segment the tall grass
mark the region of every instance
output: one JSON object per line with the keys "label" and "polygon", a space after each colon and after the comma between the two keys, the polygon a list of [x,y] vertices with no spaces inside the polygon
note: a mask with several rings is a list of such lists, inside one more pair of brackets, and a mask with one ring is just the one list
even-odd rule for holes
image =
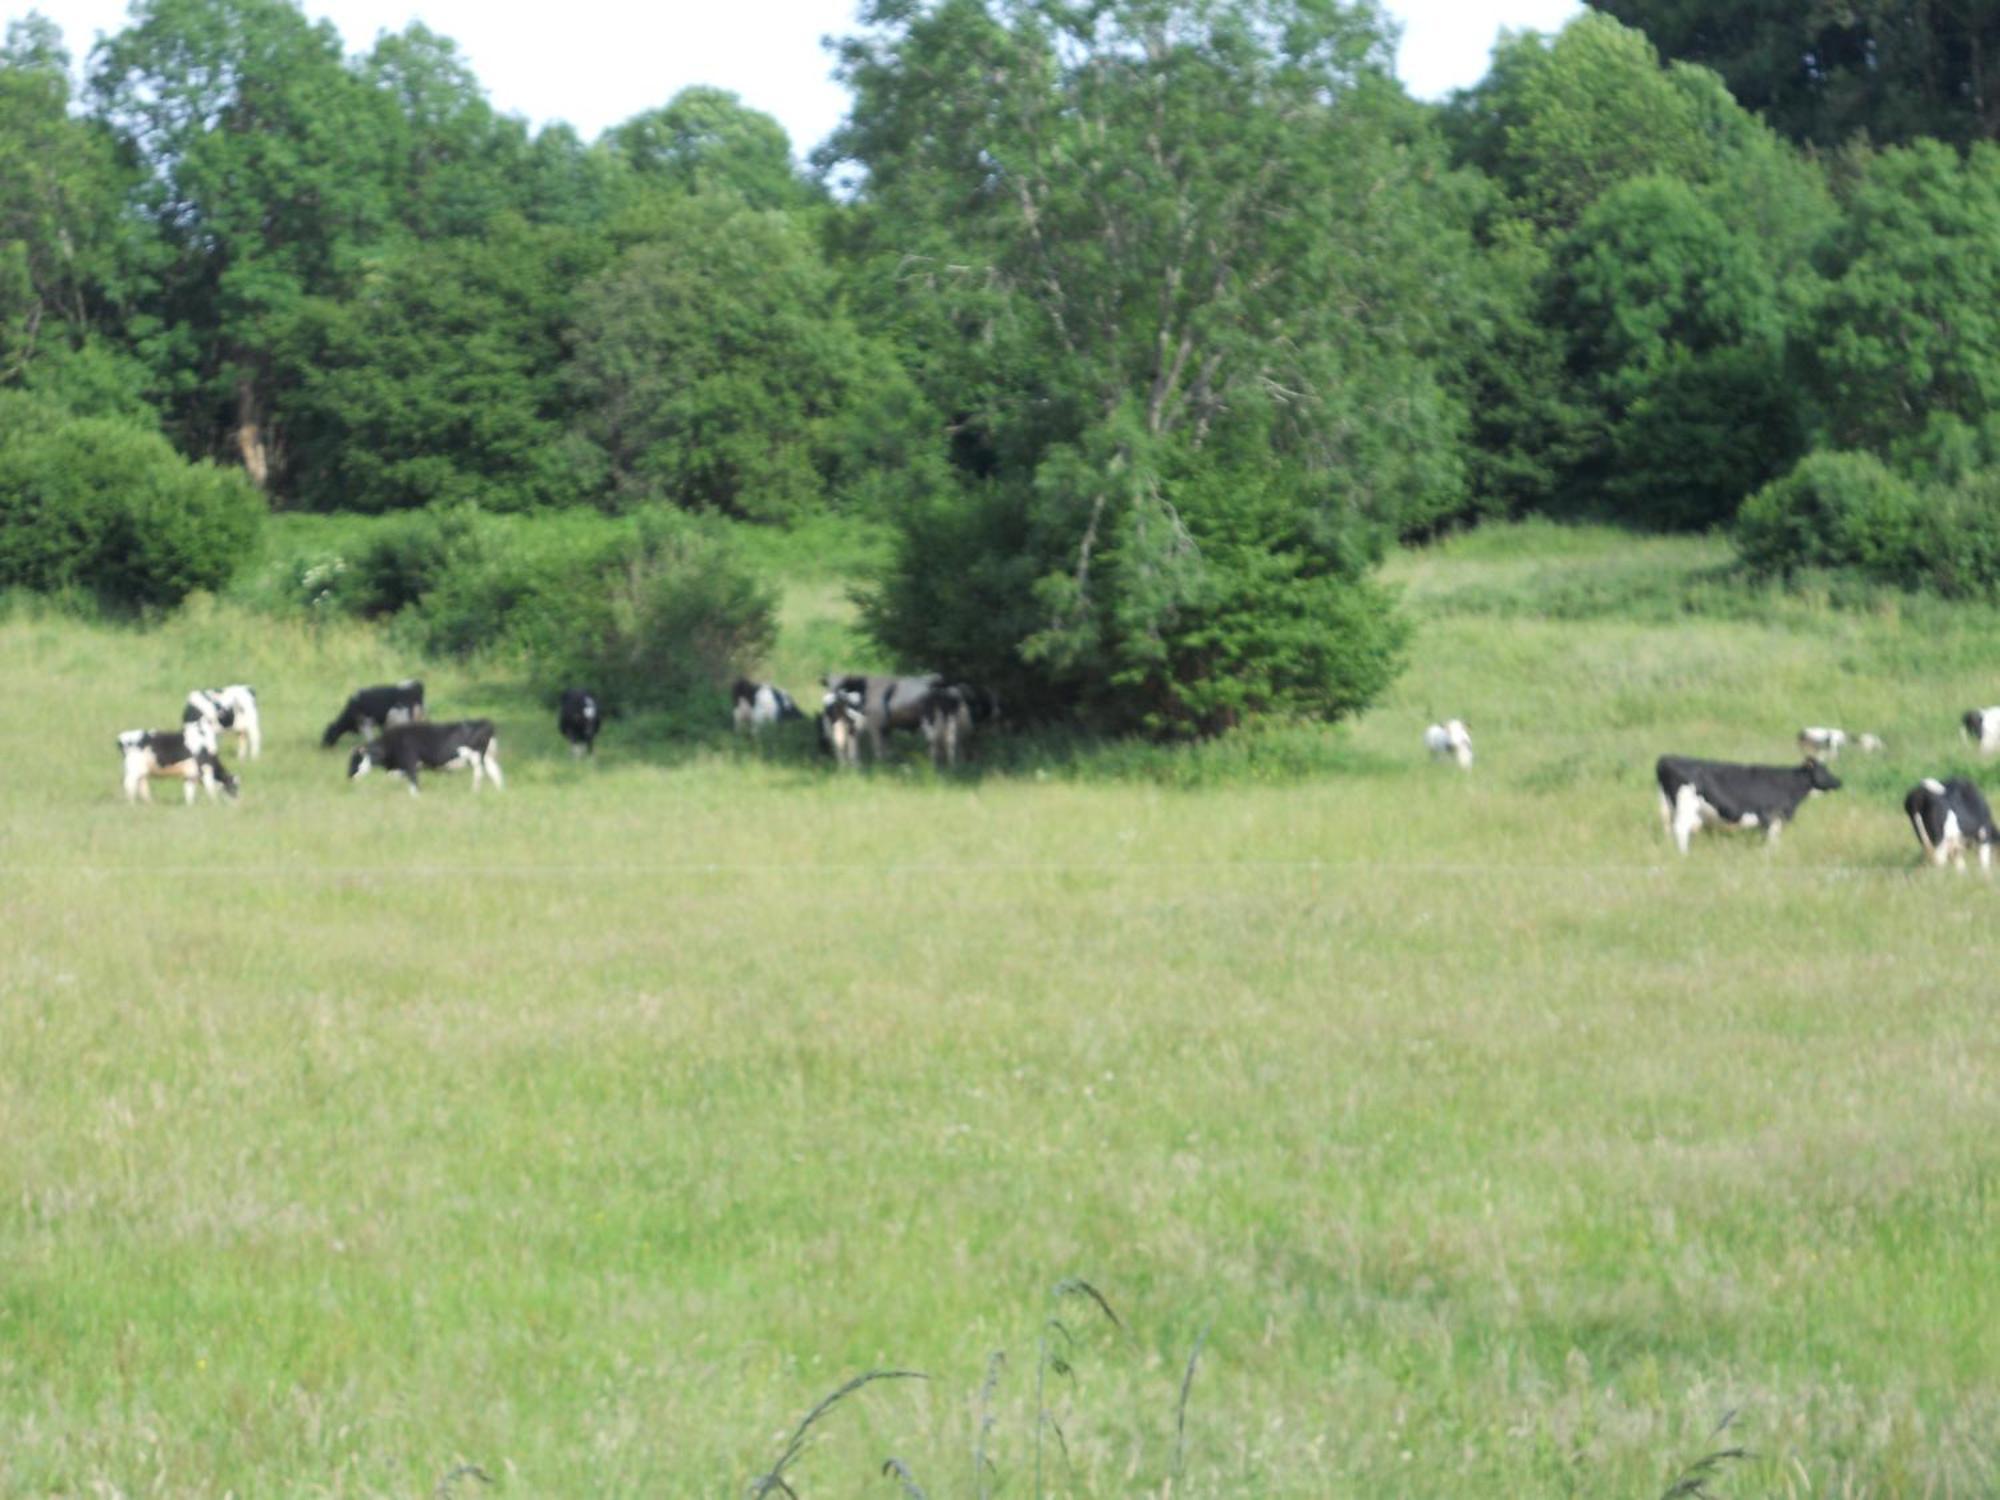
{"label": "tall grass", "polygon": [[[1049,1495],[1660,1495],[1739,1408],[1750,1454],[1696,1478],[1728,1495],[1976,1495],[2000,1491],[1999,1028],[1993,1014],[1995,884],[1920,870],[1897,802],[1918,775],[1981,767],[1956,733],[1960,709],[1994,701],[2000,637],[1992,612],[1896,606],[1849,612],[1791,595],[1733,613],[1658,609],[1554,620],[1535,611],[1538,538],[1476,536],[1392,565],[1420,622],[1409,675],[1308,774],[1191,786],[990,760],[960,780],[916,768],[859,776],[620,720],[580,765],[518,681],[480,665],[418,661],[366,624],[267,619],[225,599],[140,631],[19,609],[3,617],[0,756],[0,1494],[426,1495],[464,1464],[456,1494],[736,1494],[783,1455],[804,1411],[857,1370],[963,1372],[843,1400],[781,1472],[798,1493],[1029,1494],[1039,1433]],[[1649,767],[1662,750],[1782,760],[1805,721],[1878,731],[1890,749],[1839,763],[1848,788],[1809,805],[1780,848],[1705,834],[1683,862],[1659,832]],[[315,736],[353,685],[422,671],[437,711],[499,720],[506,793],[437,778],[421,799],[342,776]],[[236,807],[123,806],[111,734],[172,719],[188,686],[239,680],[258,685],[268,741]],[[1562,533],[1568,566],[1703,580],[1717,545]],[[1030,1290],[1071,1269],[1108,1295],[1127,1331],[1061,1297],[1081,1380],[1027,1368],[1051,1313]],[[850,629],[837,579],[788,590],[772,675],[811,680],[790,628]],[[1429,764],[1418,735],[1435,714],[1465,717],[1480,747],[1472,774]]]}

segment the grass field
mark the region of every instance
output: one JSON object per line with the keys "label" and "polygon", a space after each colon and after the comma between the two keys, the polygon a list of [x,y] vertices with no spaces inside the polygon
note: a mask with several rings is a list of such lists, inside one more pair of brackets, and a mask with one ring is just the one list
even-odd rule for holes
{"label": "grass field", "polygon": [[[1956,715],[2000,698],[2000,615],[1924,604],[1758,597],[1719,577],[1716,545],[1536,528],[1485,533],[1392,564],[1420,628],[1393,698],[1351,729],[1275,736],[1192,789],[1160,784],[1147,757],[938,779],[918,767],[843,780],[797,756],[655,742],[644,723],[613,723],[596,766],[570,762],[547,714],[497,674],[407,662],[360,628],[309,629],[214,606],[141,634],[14,612],[0,637],[0,1249],[0,1494],[81,1496],[743,1495],[819,1398],[870,1368],[929,1373],[867,1386],[827,1413],[783,1475],[800,1495],[904,1494],[892,1455],[929,1497],[1016,1496],[1058,1496],[1660,1496],[1689,1461],[1741,1444],[1710,1480],[1718,1496],[1977,1496],[2000,1491],[2000,1044],[1995,883],[1918,871],[1899,799],[1914,778],[1969,766]],[[1661,751],[1784,760],[1801,722],[1880,732],[1888,752],[1840,762],[1847,790],[1809,805],[1779,848],[1705,834],[1683,863],[1660,833],[1650,767]],[[506,794],[438,777],[420,800],[377,778],[349,787],[315,738],[350,686],[422,668],[435,712],[499,718]],[[242,678],[259,686],[267,738],[237,807],[123,806],[112,734],[173,719],[187,687]],[[798,690],[850,639],[838,581],[805,569],[789,592],[776,675]],[[1424,760],[1422,724],[1450,713],[1472,724],[1479,763],[1469,776]],[[1084,1278],[1120,1319],[1052,1287]]]}

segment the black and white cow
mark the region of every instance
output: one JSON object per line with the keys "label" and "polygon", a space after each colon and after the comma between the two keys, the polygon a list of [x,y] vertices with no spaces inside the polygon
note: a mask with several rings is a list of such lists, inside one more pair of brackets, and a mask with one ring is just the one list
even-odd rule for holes
{"label": "black and white cow", "polygon": [[2000,840],[1988,803],[1976,785],[1966,778],[1953,778],[1942,782],[1927,777],[1909,792],[1903,804],[1926,858],[1937,868],[1954,861],[1960,870],[1965,870],[1967,845],[1977,845],[1982,870],[1990,870],[1994,843]]}
{"label": "black and white cow", "polygon": [[972,735],[974,720],[973,710],[960,686],[939,685],[933,687],[923,700],[919,710],[919,725],[930,751],[934,766],[942,768],[956,766],[965,743]]}
{"label": "black and white cow", "polygon": [[1002,705],[998,694],[985,687],[968,683],[960,683],[952,685],[965,703],[973,726],[983,731],[998,727],[1003,719]]}
{"label": "black and white cow", "polygon": [[505,787],[497,755],[497,739],[492,721],[485,719],[444,722],[405,722],[386,729],[378,738],[367,741],[353,752],[349,762],[348,779],[358,779],[375,766],[405,777],[412,795],[417,795],[420,770],[447,771],[469,766],[475,793],[489,775],[498,791]]}
{"label": "black and white cow", "polygon": [[739,677],[732,686],[733,723],[737,733],[760,734],[765,727],[787,720],[804,718],[803,713],[789,694],[774,684],[753,682]]}
{"label": "black and white cow", "polygon": [[1841,783],[1819,762],[1809,757],[1798,767],[1745,765],[1668,755],[1660,758],[1656,766],[1663,822],[1685,856],[1692,833],[1701,826],[1764,827],[1768,842],[1775,843],[1784,824],[1792,819],[1800,805],[1816,792],[1839,790]]}
{"label": "black and white cow", "polygon": [[2000,749],[2000,707],[1987,707],[1968,710],[1962,717],[1962,723],[1965,734],[1977,744],[1982,754],[1990,754]]}
{"label": "black and white cow", "polygon": [[204,721],[194,721],[177,730],[130,730],[116,736],[123,764],[122,783],[127,801],[151,801],[150,782],[154,778],[182,780],[185,802],[192,804],[199,786],[214,800],[219,790],[234,799],[240,792],[239,780],[217,759],[214,733]]}
{"label": "black and white cow", "polygon": [[197,689],[190,692],[183,713],[184,723],[192,718],[203,718],[212,723],[218,732],[230,731],[236,734],[238,754],[254,759],[261,755],[261,727],[257,699],[253,688],[245,684],[234,684],[220,689]]}
{"label": "black and white cow", "polygon": [[859,701],[869,746],[877,763],[881,760],[885,736],[896,729],[922,733],[925,710],[933,692],[944,684],[937,674],[904,676],[847,673],[829,675],[822,680],[827,689]]}
{"label": "black and white cow", "polygon": [[1851,743],[1862,752],[1874,753],[1884,749],[1883,740],[1870,732],[1852,736],[1841,728],[1826,726],[1809,726],[1799,730],[1797,742],[1801,755],[1819,758],[1834,758]]}
{"label": "black and white cow", "polygon": [[834,690],[826,692],[817,722],[819,741],[822,751],[832,756],[838,765],[851,767],[859,765],[861,740],[866,726],[860,694]]}
{"label": "black and white cow", "polygon": [[1460,720],[1455,718],[1428,726],[1424,736],[1426,746],[1434,759],[1449,757],[1462,769],[1471,769],[1474,759],[1472,743],[1468,727]]}
{"label": "black and white cow", "polygon": [[594,741],[600,729],[603,715],[599,698],[587,690],[572,688],[563,690],[559,706],[558,730],[569,744],[573,755],[594,754]]}
{"label": "black and white cow", "polygon": [[422,681],[411,679],[396,684],[371,686],[357,691],[347,701],[340,714],[325,730],[322,741],[323,747],[331,747],[347,733],[359,734],[365,741],[381,730],[426,719]]}

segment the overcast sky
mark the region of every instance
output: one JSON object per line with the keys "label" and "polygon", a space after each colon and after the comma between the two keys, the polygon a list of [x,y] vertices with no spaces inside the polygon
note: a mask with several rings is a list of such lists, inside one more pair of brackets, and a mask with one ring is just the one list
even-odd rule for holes
{"label": "overcast sky", "polygon": [[[664,103],[687,84],[708,84],[728,89],[783,122],[801,156],[833,130],[846,109],[846,95],[832,80],[821,38],[852,28],[855,0],[673,0],[651,5],[624,0],[568,0],[556,5],[511,5],[502,0],[304,0],[307,14],[334,20],[351,52],[365,51],[382,30],[399,31],[415,19],[456,42],[496,107],[540,125],[564,119],[590,140],[608,126]],[[1397,73],[1417,97],[1435,98],[1482,77],[1491,45],[1501,27],[1553,31],[1582,7],[1573,0],[1388,0],[1386,7],[1404,26]],[[127,0],[0,0],[0,14],[10,21],[36,9],[60,24],[72,54],[81,59],[99,34],[123,28]]]}

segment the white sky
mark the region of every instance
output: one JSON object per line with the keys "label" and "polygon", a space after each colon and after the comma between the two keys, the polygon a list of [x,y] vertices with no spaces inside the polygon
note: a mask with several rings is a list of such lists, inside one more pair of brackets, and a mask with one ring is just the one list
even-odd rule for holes
{"label": "white sky", "polygon": [[[801,156],[831,132],[844,113],[848,96],[832,79],[820,38],[852,29],[856,0],[639,0],[566,0],[558,6],[510,4],[503,0],[303,0],[309,16],[334,20],[351,52],[365,51],[382,30],[399,31],[415,19],[455,42],[496,108],[540,124],[566,119],[588,141],[608,126],[660,105],[690,83],[727,88],[783,122]],[[1404,25],[1397,72],[1414,95],[1431,99],[1480,79],[1499,28],[1555,30],[1582,8],[1576,0],[1385,0],[1385,8]],[[0,18],[10,21],[36,9],[60,25],[70,52],[80,61],[100,34],[124,28],[127,0],[0,0]]]}

